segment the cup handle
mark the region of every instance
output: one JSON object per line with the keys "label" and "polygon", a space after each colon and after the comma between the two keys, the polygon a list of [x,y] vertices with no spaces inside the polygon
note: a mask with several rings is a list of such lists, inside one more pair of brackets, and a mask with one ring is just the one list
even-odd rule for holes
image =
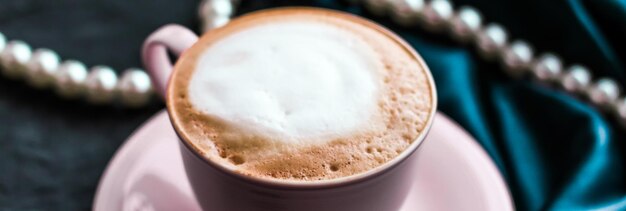
{"label": "cup handle", "polygon": [[173,66],[172,62],[167,54],[168,50],[178,56],[185,50],[192,46],[198,39],[198,36],[188,29],[182,26],[174,24],[168,24],[158,29],[149,36],[144,42],[142,49],[142,60],[145,68],[149,74],[154,85],[156,91],[163,99],[165,96],[166,88]]}

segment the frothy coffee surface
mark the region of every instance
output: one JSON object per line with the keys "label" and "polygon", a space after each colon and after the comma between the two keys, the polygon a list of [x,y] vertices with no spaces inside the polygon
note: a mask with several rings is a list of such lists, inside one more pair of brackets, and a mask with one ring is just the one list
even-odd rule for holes
{"label": "frothy coffee surface", "polygon": [[[225,122],[228,126],[237,128],[234,136],[253,134],[278,144],[307,145],[323,143],[346,134],[354,133],[360,128],[367,127],[372,114],[376,113],[376,104],[379,86],[379,72],[383,67],[375,51],[363,40],[357,39],[349,32],[323,22],[294,20],[263,24],[239,31],[215,43],[200,56],[190,81],[188,90],[190,103],[202,113],[213,116]],[[242,144],[251,140],[244,137],[235,137],[226,141]]]}
{"label": "frothy coffee surface", "polygon": [[225,167],[246,175],[293,180],[324,180],[357,174],[379,166],[392,159],[402,152],[421,134],[429,120],[433,107],[431,92],[432,84],[424,68],[412,53],[394,39],[364,23],[339,17],[335,12],[307,10],[296,13],[276,10],[241,18],[223,28],[211,32],[185,53],[177,65],[168,96],[169,107],[176,127],[196,149],[204,153],[207,158]]}

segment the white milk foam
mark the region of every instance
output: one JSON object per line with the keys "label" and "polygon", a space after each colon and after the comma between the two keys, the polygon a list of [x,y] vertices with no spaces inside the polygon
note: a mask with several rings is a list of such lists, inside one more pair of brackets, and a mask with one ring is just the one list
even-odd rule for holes
{"label": "white milk foam", "polygon": [[189,99],[193,107],[202,113],[223,120],[228,126],[237,128],[241,132],[246,132],[267,137],[279,143],[296,144],[314,144],[330,141],[329,137],[348,135],[367,127],[370,119],[376,114],[380,73],[384,68],[377,53],[363,40],[352,32],[324,22],[297,20],[299,21],[280,21],[254,26],[232,34],[221,39],[204,50],[199,57],[188,87]]}

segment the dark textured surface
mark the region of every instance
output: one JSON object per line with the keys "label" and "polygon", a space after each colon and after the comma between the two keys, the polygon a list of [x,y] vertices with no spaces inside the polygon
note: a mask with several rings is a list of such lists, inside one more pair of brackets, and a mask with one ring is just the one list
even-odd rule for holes
{"label": "dark textured surface", "polygon": [[[94,106],[78,101],[62,100],[50,91],[35,90],[19,81],[10,81],[0,76],[0,210],[89,210],[98,180],[108,161],[120,144],[144,121],[164,105],[156,103],[147,108],[132,110],[108,106]],[[0,0],[0,30],[8,39],[21,39],[35,47],[45,47],[55,50],[65,59],[75,58],[89,65],[107,64],[119,71],[134,66],[140,66],[139,51],[143,39],[158,27],[166,23],[178,23],[191,27],[195,27],[197,0],[182,1],[126,0],[107,1],[47,0]]]}
{"label": "dark textured surface", "polygon": [[[352,7],[329,0],[303,1],[278,0],[272,1],[244,0],[240,13],[282,5],[311,5],[346,10],[378,21],[399,34],[420,52],[432,70],[438,89],[439,109],[457,121],[475,137],[494,159],[506,179],[519,210],[572,210],[599,209],[626,210],[625,130],[590,106],[570,95],[525,79],[514,79],[505,75],[499,65],[482,60],[474,52],[472,47],[457,44],[444,35],[429,33],[418,28],[410,29],[399,27],[385,18],[377,18],[357,7]],[[88,210],[99,178],[108,160],[127,136],[152,114],[163,107],[158,102],[145,109],[129,110],[107,106],[97,107],[75,101],[61,100],[50,92],[34,90],[20,83],[0,78],[0,210]],[[195,28],[197,1],[143,1],[15,0],[0,0],[0,30],[10,38],[22,39],[37,47],[48,47],[57,51],[65,58],[76,58],[90,65],[107,64],[119,69],[139,65],[139,47],[146,36],[160,25],[172,22]],[[626,0],[553,1],[535,0],[454,0],[455,5],[472,5],[481,11],[488,22],[497,22],[509,29],[512,37],[527,39],[540,51],[552,51],[562,56],[566,63],[578,62],[591,68],[595,75],[614,77],[625,85],[626,38]]]}

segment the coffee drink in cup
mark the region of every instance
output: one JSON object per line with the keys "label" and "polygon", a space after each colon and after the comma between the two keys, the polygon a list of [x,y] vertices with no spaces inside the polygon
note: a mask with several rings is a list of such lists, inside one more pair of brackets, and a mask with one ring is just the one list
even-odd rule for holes
{"label": "coffee drink in cup", "polygon": [[169,85],[167,96],[168,108],[174,125],[186,144],[210,161],[226,169],[251,177],[270,179],[303,181],[330,180],[360,174],[379,167],[399,155],[425,131],[435,108],[434,83],[421,59],[390,33],[385,33],[368,22],[349,15],[319,11],[284,10],[244,16],[223,27],[207,33],[191,49],[187,50],[177,63]]}

